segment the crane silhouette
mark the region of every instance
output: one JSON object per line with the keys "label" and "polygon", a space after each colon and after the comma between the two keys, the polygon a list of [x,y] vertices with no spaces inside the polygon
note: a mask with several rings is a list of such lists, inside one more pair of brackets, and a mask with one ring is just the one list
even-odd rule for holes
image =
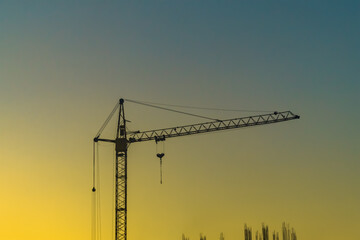
{"label": "crane silhouette", "polygon": [[[126,101],[132,102],[190,115],[209,119],[210,121],[196,124],[144,131],[128,132],[126,126],[127,121],[125,117],[124,104],[125,100],[121,98],[105,122],[102,126],[94,139],[94,144],[100,141],[114,143],[116,156],[115,169],[115,240],[127,240],[127,188],[128,168],[127,170],[128,157],[127,150],[130,144],[144,142],[153,140],[157,143],[170,138],[218,131],[262,125],[277,123],[301,118],[290,111],[276,112],[245,117],[222,120],[209,118],[194,114],[187,113],[135,101],[127,99]],[[111,139],[99,138],[102,132],[117,109],[119,107],[116,135],[115,139]],[[162,159],[165,153],[158,153],[157,156],[160,160],[160,166],[162,163]],[[92,191],[96,191],[94,179]],[[94,167],[95,170],[95,162]]]}

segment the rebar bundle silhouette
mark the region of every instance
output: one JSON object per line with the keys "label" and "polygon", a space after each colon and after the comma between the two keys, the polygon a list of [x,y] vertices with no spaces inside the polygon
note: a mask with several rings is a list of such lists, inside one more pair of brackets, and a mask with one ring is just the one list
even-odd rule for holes
{"label": "rebar bundle silhouette", "polygon": [[204,234],[204,237],[201,233],[200,236],[200,240],[206,240],[206,236]]}
{"label": "rebar bundle silhouette", "polygon": [[290,232],[290,227],[288,223],[287,227],[285,223],[283,223],[282,228],[283,236],[283,240],[297,240],[297,237],[294,229],[292,228]]}
{"label": "rebar bundle silhouette", "polygon": [[218,240],[224,240],[224,234],[222,233],[220,233],[220,239]]}
{"label": "rebar bundle silhouette", "polygon": [[247,227],[246,223],[244,229],[245,240],[252,240],[252,229]]}
{"label": "rebar bundle silhouette", "polygon": [[[282,225],[282,233],[283,237],[282,240],[297,240],[297,236],[295,231],[294,228],[290,228],[289,224],[286,225],[284,222]],[[268,226],[263,224],[262,227],[262,232],[256,231],[255,237],[255,240],[269,240],[269,231]],[[245,224],[244,231],[245,240],[252,240],[252,229],[250,228]],[[275,240],[280,240],[279,235],[279,233],[274,231],[272,235],[272,239]]]}
{"label": "rebar bundle silhouette", "polygon": [[187,236],[186,238],[184,234],[182,234],[182,240],[189,240],[189,238]]}
{"label": "rebar bundle silhouette", "polygon": [[[282,223],[282,236],[283,236],[282,240],[297,240],[297,236],[295,231],[294,228],[290,228],[289,224]],[[262,223],[262,228],[260,232],[256,231],[254,240],[269,240],[269,229],[267,225],[263,224]],[[244,234],[245,240],[251,240],[253,239],[252,228],[248,227],[245,223],[244,228]],[[279,233],[274,231],[272,235],[272,240],[280,240]],[[220,237],[219,240],[225,240],[224,235],[223,233],[220,233]],[[200,235],[200,240],[206,240],[206,236],[201,234]],[[188,240],[190,239],[183,234],[182,236],[182,240]]]}

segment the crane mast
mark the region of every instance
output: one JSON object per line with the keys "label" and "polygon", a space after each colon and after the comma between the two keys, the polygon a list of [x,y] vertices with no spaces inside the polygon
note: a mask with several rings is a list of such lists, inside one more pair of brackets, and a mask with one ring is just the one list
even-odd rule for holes
{"label": "crane mast", "polygon": [[127,146],[128,148],[126,129],[126,121],[124,111],[124,100],[120,98],[119,104],[120,104],[118,120],[117,131],[115,145],[116,156],[115,171],[115,240],[122,239],[127,240]]}
{"label": "crane mast", "polygon": [[110,142],[115,144],[116,161],[115,164],[115,240],[127,240],[127,150],[130,143],[134,143],[155,140],[156,142],[163,141],[167,138],[197,134],[217,131],[261,125],[282,122],[301,118],[299,116],[292,113],[291,111],[277,112],[266,114],[223,120],[217,120],[203,123],[153,130],[140,132],[140,131],[129,133],[129,137],[127,137],[126,122],[124,108],[124,99],[119,99],[119,113],[118,117],[116,139],[108,139],[100,138],[100,133],[94,138],[94,142],[102,141],[103,142]]}

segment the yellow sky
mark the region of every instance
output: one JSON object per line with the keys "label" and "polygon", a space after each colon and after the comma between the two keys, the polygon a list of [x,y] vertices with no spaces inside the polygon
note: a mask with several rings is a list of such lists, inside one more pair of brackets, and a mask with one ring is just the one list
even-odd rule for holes
{"label": "yellow sky", "polygon": [[[132,144],[129,150],[128,221],[129,239],[180,239],[182,233],[196,240],[202,232],[210,239],[217,239],[222,231],[227,239],[243,239],[244,223],[259,231],[263,222],[272,230],[280,231],[282,222],[287,222],[297,230],[298,239],[348,239],[356,237],[360,225],[359,158],[359,74],[357,65],[359,58],[359,16],[357,3],[287,3],[277,4],[244,2],[232,3],[205,2],[137,3],[71,3],[67,1],[31,4],[9,1],[0,4],[0,190],[0,240],[86,240],[91,238],[92,139],[120,97],[162,103],[232,109],[289,110],[301,116],[301,120],[237,130],[166,140],[163,168],[164,183],[159,185],[159,163],[154,142]],[[126,102],[125,108],[130,130],[146,130],[201,122],[203,120],[139,106]],[[104,143],[100,145],[102,231],[103,239],[112,239],[113,146]],[[222,119],[249,115],[245,114],[188,110],[193,113]],[[111,122],[103,134],[112,138],[115,123]]]}

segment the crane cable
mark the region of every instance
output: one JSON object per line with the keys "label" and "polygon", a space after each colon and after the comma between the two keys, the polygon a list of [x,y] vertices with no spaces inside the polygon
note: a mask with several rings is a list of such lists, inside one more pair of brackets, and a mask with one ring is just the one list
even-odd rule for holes
{"label": "crane cable", "polygon": [[91,198],[92,205],[91,206],[91,210],[92,214],[91,216],[92,220],[91,229],[91,238],[92,240],[96,240],[96,226],[97,221],[96,216],[97,216],[96,211],[97,210],[96,205],[96,191],[95,184],[96,174],[96,170],[95,168],[96,164],[95,157],[96,159],[95,148],[95,142],[93,142],[93,161],[92,170],[93,184]]}
{"label": "crane cable", "polygon": [[172,109],[158,106],[150,104],[144,102],[134,101],[136,100],[124,99],[127,101],[138,104],[146,106],[160,109],[168,111],[174,112],[191,116],[202,118],[215,121],[221,121],[221,120],[208,117],[203,116],[196,114],[194,114],[182,111]]}
{"label": "crane cable", "polygon": [[95,192],[96,190],[95,186],[95,182],[96,176],[95,177],[96,172],[95,165],[96,164],[95,157],[96,156],[95,153],[95,140],[93,143],[93,170],[92,174],[93,180],[93,185],[92,192]]}
{"label": "crane cable", "polygon": [[111,120],[112,117],[116,111],[120,104],[118,103],[117,103],[110,114],[109,115],[101,127],[96,135],[96,138],[98,138],[105,128],[110,120]]}
{"label": "crane cable", "polygon": [[128,99],[124,99],[131,102],[156,105],[164,106],[182,108],[194,109],[205,110],[220,111],[239,112],[273,112],[275,111],[265,110],[260,110],[242,109],[233,109],[215,108],[203,107],[193,106],[181,105],[169,104],[159,103],[144,101],[137,101]]}
{"label": "crane cable", "polygon": [[98,145],[94,141],[93,143],[93,171],[92,175],[93,179],[92,198],[92,240],[101,240],[101,211],[100,192],[100,174],[99,153],[99,149]]}
{"label": "crane cable", "polygon": [[162,158],[160,158],[160,184],[162,184]]}
{"label": "crane cable", "polygon": [[101,202],[100,185],[100,168],[99,151],[99,144],[96,144],[96,149],[97,169],[97,185],[98,189],[97,194],[97,218],[98,236],[98,240],[101,240],[101,229],[102,231],[101,222]]}
{"label": "crane cable", "polygon": [[162,142],[162,151],[159,151],[158,146],[159,143],[157,141],[156,146],[156,156],[159,158],[160,162],[160,183],[161,185],[163,181],[162,180],[162,159],[165,155],[165,144],[166,143]]}
{"label": "crane cable", "polygon": [[[92,199],[93,204],[92,209],[93,207],[92,226],[92,240],[101,240],[101,213],[100,190],[100,172],[98,142],[94,141],[93,146],[93,186],[92,190],[93,194]],[[118,101],[115,106],[105,121],[102,125],[97,133],[95,138],[93,139],[99,138],[99,137],[109,122],[120,105]],[[115,177],[115,172],[114,175]],[[114,194],[115,196],[115,191]]]}
{"label": "crane cable", "polygon": [[[94,141],[93,146],[93,186],[92,190],[93,194],[92,199],[92,206],[93,210],[92,219],[92,240],[101,240],[101,213],[100,190],[100,172],[99,155],[99,151],[97,142]],[[101,134],[109,122],[120,105],[118,102],[115,106],[97,133],[95,138],[98,138]]]}
{"label": "crane cable", "polygon": [[116,154],[114,150],[113,153],[113,178],[112,185],[113,183],[112,190],[113,196],[112,207],[113,211],[112,212],[112,239],[115,239],[115,219],[116,215],[115,206],[115,197],[116,197],[115,193],[115,189],[116,173],[115,174],[116,168]]}

